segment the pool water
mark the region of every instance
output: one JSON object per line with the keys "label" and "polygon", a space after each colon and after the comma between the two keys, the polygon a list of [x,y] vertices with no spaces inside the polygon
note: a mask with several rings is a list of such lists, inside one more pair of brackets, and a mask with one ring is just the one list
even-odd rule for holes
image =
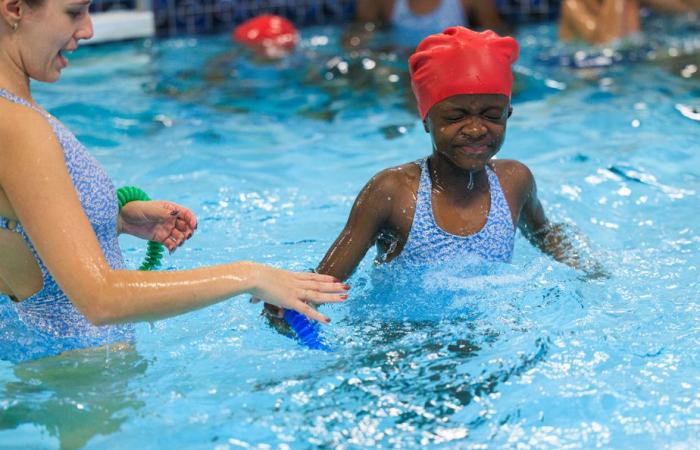
{"label": "pool water", "polygon": [[[82,352],[15,364],[0,361],[0,447],[15,448],[283,449],[330,448],[695,448],[700,437],[700,332],[698,192],[700,188],[699,96],[697,24],[692,18],[654,29],[643,45],[662,43],[663,53],[603,68],[580,70],[552,64],[552,50],[570,56],[580,49],[556,46],[554,25],[522,27],[519,36],[522,46],[514,108],[501,156],[526,162],[537,178],[539,195],[551,220],[566,223],[587,239],[590,254],[610,272],[610,279],[591,280],[537,252],[518,234],[513,264],[475,268],[457,261],[442,261],[411,273],[399,273],[390,265],[374,268],[369,255],[350,281],[354,288],[347,304],[322,307],[334,322],[323,331],[334,352],[310,351],[269,328],[257,308],[243,296],[185,316],[137,326],[136,349]],[[136,42],[80,49],[58,85],[35,85],[40,102],[78,134],[119,185],[140,185],[154,198],[166,198],[190,206],[200,218],[198,234],[165,262],[169,270],[248,259],[300,270],[315,266],[341,229],[357,192],[377,170],[428,155],[431,146],[406,94],[405,57],[380,42],[370,52],[339,58],[340,32],[329,28],[304,29],[301,53],[278,65],[262,66],[231,51],[227,36]],[[124,237],[121,243],[130,267],[138,267],[145,245]]]}

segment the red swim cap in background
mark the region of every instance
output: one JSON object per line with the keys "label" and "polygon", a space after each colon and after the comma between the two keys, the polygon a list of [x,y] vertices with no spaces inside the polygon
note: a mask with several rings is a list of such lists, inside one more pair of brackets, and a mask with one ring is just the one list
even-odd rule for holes
{"label": "red swim cap in background", "polygon": [[461,94],[501,94],[511,97],[513,79],[511,65],[517,60],[519,49],[517,42],[512,37],[501,37],[492,31],[476,32],[463,27],[449,27],[439,34],[430,35],[421,42],[409,60],[412,88],[417,100],[421,118],[425,119],[428,112],[433,105],[451,96]]}
{"label": "red swim cap in background", "polygon": [[278,57],[292,51],[296,45],[299,39],[298,31],[290,21],[280,16],[272,15],[261,15],[243,22],[233,30],[232,39],[255,50],[263,51],[267,56],[274,57]]}

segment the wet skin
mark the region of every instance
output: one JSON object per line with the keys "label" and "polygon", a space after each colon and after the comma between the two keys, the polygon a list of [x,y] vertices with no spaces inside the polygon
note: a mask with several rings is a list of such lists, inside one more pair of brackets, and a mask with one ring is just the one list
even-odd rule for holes
{"label": "wet skin", "polygon": [[[433,106],[424,121],[425,130],[431,135],[433,149],[428,164],[433,185],[432,193],[433,211],[438,226],[452,234],[466,236],[476,233],[485,225],[490,207],[490,195],[487,175],[484,169],[487,164],[494,170],[498,177],[510,209],[513,222],[533,244],[562,262],[575,266],[579,258],[573,256],[560,228],[549,224],[537,195],[534,177],[524,164],[511,160],[492,160],[503,144],[507,121],[513,111],[506,96],[496,94],[455,95]],[[319,265],[317,271],[344,279],[350,276],[371,246],[377,245],[379,262],[390,261],[402,251],[412,225],[420,176],[420,167],[412,162],[379,172],[363,187],[352,208],[348,222]],[[469,176],[473,176],[473,187],[468,190]]]}

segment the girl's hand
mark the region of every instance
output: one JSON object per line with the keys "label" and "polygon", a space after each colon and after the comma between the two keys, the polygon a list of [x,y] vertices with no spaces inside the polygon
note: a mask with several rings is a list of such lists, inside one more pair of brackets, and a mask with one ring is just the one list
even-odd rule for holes
{"label": "girl's hand", "polygon": [[120,211],[118,223],[120,233],[126,233],[140,238],[162,243],[171,253],[191,237],[197,227],[197,219],[190,209],[168,201],[133,201],[126,204]]}
{"label": "girl's hand", "polygon": [[320,313],[307,303],[336,303],[346,300],[349,287],[332,276],[305,272],[291,272],[261,265],[256,276],[255,288],[250,291],[253,296],[253,304],[262,301],[279,308],[295,310],[314,320],[325,323],[330,323],[330,319]]}

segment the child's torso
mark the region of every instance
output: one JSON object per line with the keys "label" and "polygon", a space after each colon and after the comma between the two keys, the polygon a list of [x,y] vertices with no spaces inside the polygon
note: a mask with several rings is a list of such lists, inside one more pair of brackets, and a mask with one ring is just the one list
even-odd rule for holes
{"label": "child's torso", "polygon": [[404,196],[397,202],[401,207],[392,212],[377,242],[380,261],[401,260],[417,264],[433,262],[436,258],[475,257],[492,261],[511,261],[515,230],[522,201],[520,193],[503,188],[494,169],[496,163],[492,161],[483,173],[476,175],[481,178],[471,191],[466,201],[457,205],[444,193],[434,188],[426,160],[404,165],[406,175],[403,189],[399,189],[396,196]]}

